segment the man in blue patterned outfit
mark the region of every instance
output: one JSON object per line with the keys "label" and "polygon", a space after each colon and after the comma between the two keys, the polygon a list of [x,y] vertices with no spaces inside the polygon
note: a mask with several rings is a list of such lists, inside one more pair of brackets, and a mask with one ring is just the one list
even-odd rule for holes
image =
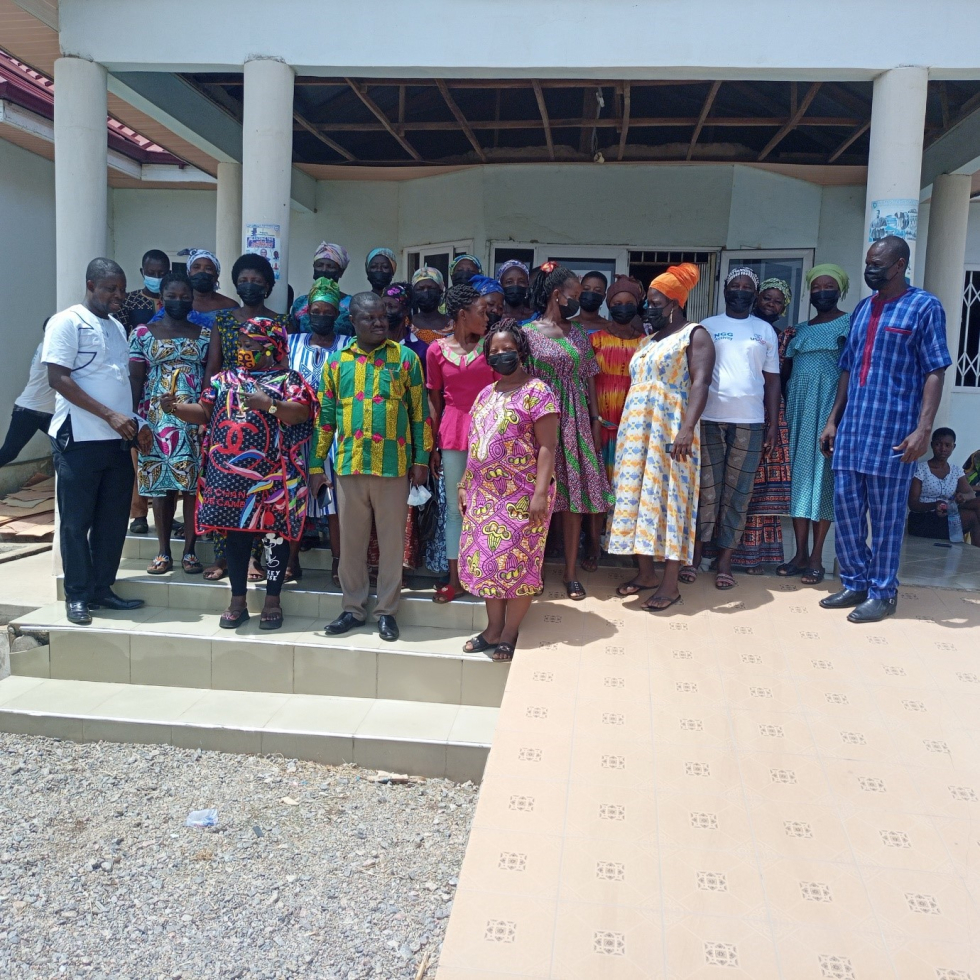
{"label": "man in blue patterned outfit", "polygon": [[[866,256],[865,281],[876,295],[862,300],[852,315],[850,333],[840,358],[841,375],[835,403],[820,440],[823,452],[833,458],[836,543],[842,590],[821,600],[820,605],[831,609],[855,607],[848,616],[850,622],[876,622],[896,612],[898,571],[913,464],[927,450],[942,391],[944,371],[951,363],[946,341],[944,310],[936,296],[905,283],[910,251],[905,240],[890,235],[871,246]],[[867,543],[869,514],[871,521],[871,544]]]}

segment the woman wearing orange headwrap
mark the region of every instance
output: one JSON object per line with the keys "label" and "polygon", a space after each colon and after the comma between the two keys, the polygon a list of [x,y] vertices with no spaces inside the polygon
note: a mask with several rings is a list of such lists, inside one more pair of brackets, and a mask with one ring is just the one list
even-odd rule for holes
{"label": "woman wearing orange headwrap", "polygon": [[[688,295],[700,278],[697,266],[687,263],[672,267],[653,280],[648,291],[644,320],[651,336],[630,361],[631,384],[620,423],[616,451],[614,486],[616,500],[610,528],[609,552],[637,555],[640,570],[632,579],[619,586],[616,593],[624,598],[657,589],[643,607],[652,612],[665,611],[680,599],[678,576],[682,565],[689,565],[693,558],[700,475],[699,420],[705,405],[714,365],[714,346],[703,326],[688,321],[684,311]],[[653,563],[665,560],[664,578],[658,583]]]}

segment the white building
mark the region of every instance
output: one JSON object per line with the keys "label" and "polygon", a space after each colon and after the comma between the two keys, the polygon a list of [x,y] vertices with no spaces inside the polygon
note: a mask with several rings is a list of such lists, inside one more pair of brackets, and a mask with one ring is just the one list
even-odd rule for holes
{"label": "white building", "polygon": [[[319,0],[173,0],[163,8],[122,0],[0,0],[0,49],[55,83],[54,114],[8,87],[0,90],[0,217],[14,261],[0,285],[0,325],[7,345],[0,366],[0,418],[5,418],[24,378],[44,316],[81,298],[84,264],[98,253],[116,257],[136,285],[141,255],[149,248],[211,247],[230,268],[249,224],[278,225],[282,267],[298,294],[309,286],[313,250],[322,239],[346,245],[353,259],[342,285],[348,293],[364,287],[363,258],[373,246],[391,246],[400,257],[398,278],[422,261],[444,265],[453,252],[472,252],[491,266],[514,254],[534,262],[561,257],[577,267],[632,272],[643,277],[680,253],[701,263],[706,275],[692,311],[699,317],[715,312],[719,277],[733,260],[796,280],[815,262],[836,261],[853,280],[847,309],[862,295],[862,260],[872,228],[893,227],[917,238],[913,279],[939,293],[950,314],[950,343],[960,367],[949,374],[944,416],[959,432],[963,453],[980,445],[975,419],[980,389],[980,205],[970,203],[980,181],[980,28],[970,1],[828,0],[817,9],[793,2],[698,0],[465,0],[376,0],[368,5]],[[964,268],[976,283],[967,293],[968,329],[960,336]],[[106,113],[125,127],[107,141]],[[285,305],[285,277],[271,303]]]}

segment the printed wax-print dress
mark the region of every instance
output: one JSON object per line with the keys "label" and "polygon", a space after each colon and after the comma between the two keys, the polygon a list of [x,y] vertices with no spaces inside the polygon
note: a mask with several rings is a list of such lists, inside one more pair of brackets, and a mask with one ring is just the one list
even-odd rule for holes
{"label": "printed wax-print dress", "polygon": [[598,330],[589,336],[599,370],[595,380],[598,409],[602,419],[601,438],[601,453],[608,479],[612,483],[615,465],[617,434],[630,384],[630,361],[646,338],[641,336],[633,338],[621,338],[605,330]]}
{"label": "printed wax-print dress", "polygon": [[839,356],[850,329],[850,314],[822,324],[799,323],[786,351],[785,357],[792,358],[792,368],[786,394],[786,417],[789,429],[789,449],[792,471],[790,516],[815,520],[833,520],[833,477],[830,460],[819,451],[818,441],[832,409],[840,375]]}
{"label": "printed wax-print dress", "polygon": [[[536,595],[542,586],[542,567],[549,520],[531,525],[528,514],[536,483],[539,446],[534,436],[534,422],[559,410],[558,401],[546,384],[534,377],[513,392],[500,392],[491,384],[478,395],[473,405],[466,473],[463,478],[465,504],[460,545],[459,572],[461,582],[471,594],[487,599],[506,599]],[[549,489],[549,519],[555,496],[554,481]]]}
{"label": "printed wax-print dress", "polygon": [[560,415],[558,444],[555,456],[555,477],[557,488],[555,512],[570,511],[574,513],[605,513],[613,503],[609,481],[593,441],[589,411],[587,381],[598,373],[599,369],[586,330],[576,321],[572,321],[568,336],[557,338],[545,336],[533,321],[525,327],[531,353],[529,373],[545,382],[559,401]]}
{"label": "printed wax-print dress", "polygon": [[194,493],[199,475],[201,452],[197,425],[188,424],[162,410],[160,406],[160,395],[173,392],[181,402],[197,402],[200,395],[211,329],[203,326],[197,339],[187,338],[156,339],[146,325],[137,325],[130,336],[130,360],[145,363],[146,378],[137,413],[148,422],[153,434],[153,447],[149,453],[138,452],[137,482],[139,495],[146,497],[164,497],[170,492]]}
{"label": "printed wax-print dress", "polygon": [[[306,451],[319,405],[316,394],[297,371],[279,369],[252,373],[236,370],[218,372],[199,400],[212,409],[204,474],[199,482],[197,512],[197,533],[215,530],[272,534],[292,541],[301,538],[308,502]],[[297,402],[310,407],[312,420],[289,426],[267,412],[247,409],[242,402],[244,393],[260,389],[276,400]]]}
{"label": "printed wax-print dress", "polygon": [[675,461],[665,449],[678,435],[687,409],[690,387],[688,352],[692,333],[700,324],[693,323],[661,340],[649,340],[634,356],[630,365],[631,383],[619,428],[614,485],[616,502],[610,526],[609,553],[646,555],[658,560],[676,560],[688,565],[692,561],[700,481],[700,427],[695,427],[691,453],[685,461]]}

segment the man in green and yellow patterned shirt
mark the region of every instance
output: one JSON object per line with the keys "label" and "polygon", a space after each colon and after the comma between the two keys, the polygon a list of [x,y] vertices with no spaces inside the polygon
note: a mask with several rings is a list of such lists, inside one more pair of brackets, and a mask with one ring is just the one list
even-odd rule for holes
{"label": "man in green and yellow patterned shirt", "polygon": [[376,527],[380,554],[377,611],[381,639],[393,641],[400,635],[395,617],[400,597],[409,482],[416,487],[426,481],[433,442],[421,362],[415,353],[387,338],[388,322],[382,300],[372,293],[361,293],[351,298],[350,314],[356,337],[348,347],[330,354],[324,369],[318,439],[310,466],[311,492],[315,494],[323,483],[323,461],[336,437],[335,475],[341,533],[339,575],[343,596],[343,613],[325,628],[331,635],[340,635],[367,622],[366,604],[369,588],[367,552],[372,516]]}

